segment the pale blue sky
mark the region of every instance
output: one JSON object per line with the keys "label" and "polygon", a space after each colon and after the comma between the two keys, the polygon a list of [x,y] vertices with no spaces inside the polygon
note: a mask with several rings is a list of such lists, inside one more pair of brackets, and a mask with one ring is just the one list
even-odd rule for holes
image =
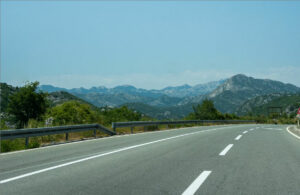
{"label": "pale blue sky", "polygon": [[80,87],[103,86],[112,87],[118,85],[128,84],[147,89],[157,89],[172,85],[181,85],[186,83],[192,85],[229,77],[235,74],[240,73],[260,78],[268,78],[290,83],[300,86],[300,1],[265,1],[261,2],[249,1],[209,1],[141,1],[115,1],[111,2],[101,1],[40,1],[1,1],[1,82],[7,82],[14,85],[22,85],[26,81],[39,81],[43,84],[50,84],[66,88]]}

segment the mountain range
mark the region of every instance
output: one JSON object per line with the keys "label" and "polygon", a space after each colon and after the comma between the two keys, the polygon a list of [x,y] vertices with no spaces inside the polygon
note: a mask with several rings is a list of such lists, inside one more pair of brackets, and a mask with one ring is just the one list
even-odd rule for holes
{"label": "mountain range", "polygon": [[125,85],[117,86],[113,88],[107,88],[103,86],[96,87],[92,87],[88,89],[82,87],[69,89],[57,87],[50,85],[41,85],[39,88],[40,90],[48,92],[65,91],[70,93],[79,94],[91,94],[89,93],[98,94],[123,94],[121,93],[132,95],[137,95],[145,97],[150,97],[155,98],[164,95],[171,97],[177,97],[181,98],[189,96],[193,96],[202,95],[206,94],[212,91],[227,80],[220,80],[192,86],[186,84],[181,86],[177,86],[173,87],[171,86],[158,90],[153,89],[149,90],[139,88],[129,85]]}
{"label": "mountain range", "polygon": [[287,84],[277,81],[266,79],[258,79],[239,74],[228,79],[201,84],[193,86],[185,85],[174,87],[169,87],[159,90],[149,90],[137,88],[129,85],[118,86],[113,88],[107,88],[102,86],[98,87],[93,87],[88,89],[84,88],[76,88],[70,89],[60,88],[49,85],[41,85],[40,89],[44,91],[51,92],[64,91],[72,94],[98,107],[108,106],[115,107],[125,105],[133,109],[155,118],[161,119],[182,118],[192,111],[192,106],[200,103],[205,99],[212,99],[217,109],[224,113],[229,113],[246,114],[239,110],[246,110],[241,107],[248,101],[261,96],[273,94],[295,94],[300,93],[300,88],[291,84]]}
{"label": "mountain range", "polygon": [[195,96],[207,94],[215,89],[220,85],[226,81],[221,79],[220,81],[210,82],[205,84],[201,84],[193,86],[185,85],[174,87],[167,87],[163,89],[159,90],[149,90],[137,88],[133,86],[127,85],[118,86],[113,88],[107,88],[102,86],[98,87],[93,87],[88,89],[84,88],[76,88],[70,89],[60,88],[49,85],[41,85],[39,90],[45,91],[50,93],[52,92],[63,91],[68,92],[93,104],[99,107],[107,106],[114,107],[129,103],[143,103],[152,106],[162,107],[166,107],[177,106],[185,104],[185,100]]}
{"label": "mountain range", "polygon": [[[185,85],[174,87],[169,87],[159,90],[149,90],[137,88],[129,85],[118,86],[113,88],[99,87],[66,89],[48,85],[41,85],[39,89],[49,93],[48,98],[53,106],[70,100],[74,100],[89,104],[95,108],[99,108],[107,106],[112,107],[127,106],[132,109],[154,118],[161,119],[179,119],[184,117],[193,111],[193,106],[199,104],[205,99],[212,99],[216,108],[223,113],[234,113],[238,115],[245,115],[250,113],[255,114],[267,114],[268,108],[272,106],[277,106],[281,107],[285,113],[290,114],[294,112],[300,105],[300,88],[294,85],[266,79],[258,79],[239,74],[230,78],[223,80],[193,86]],[[17,88],[1,82],[1,112],[3,112],[8,102],[8,96],[17,90]]]}

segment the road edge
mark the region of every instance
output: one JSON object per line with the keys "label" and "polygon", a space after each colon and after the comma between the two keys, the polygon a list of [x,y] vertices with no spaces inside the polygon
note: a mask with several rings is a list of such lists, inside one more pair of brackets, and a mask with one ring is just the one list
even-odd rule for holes
{"label": "road edge", "polygon": [[294,127],[292,126],[290,126],[286,128],[287,132],[288,132],[293,136],[299,139],[300,139],[300,137],[289,130],[290,127]]}
{"label": "road edge", "polygon": [[[1,156],[18,153],[28,152],[38,150],[46,149],[54,147],[64,146],[65,145],[78,144],[86,142],[98,141],[100,140],[111,139],[126,136],[134,136],[144,134],[160,133],[170,131],[177,131],[184,130],[190,128],[210,127],[221,127],[219,128],[227,127],[235,125],[235,124],[231,125],[220,125],[202,126],[184,127],[177,128],[171,129],[160,130],[156,131],[144,132],[129,134],[123,134],[105,137],[101,137],[83,140],[74,141],[70,142],[66,142],[50,145],[45,146],[36,148],[22,150],[0,153],[0,157]],[[240,126],[240,124],[237,124],[236,126]],[[248,125],[247,123],[246,125]]]}

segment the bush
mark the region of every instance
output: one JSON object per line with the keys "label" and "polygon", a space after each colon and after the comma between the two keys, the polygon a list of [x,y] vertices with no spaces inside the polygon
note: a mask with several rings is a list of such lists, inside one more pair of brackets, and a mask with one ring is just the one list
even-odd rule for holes
{"label": "bush", "polygon": [[79,124],[96,123],[100,117],[96,112],[92,110],[90,106],[86,104],[80,103],[76,101],[69,101],[59,105],[58,105],[50,109],[47,115],[47,118],[53,117],[53,124],[56,125],[66,125]]}
{"label": "bush", "polygon": [[104,124],[111,124],[112,122],[116,122],[133,121],[138,121],[142,119],[142,115],[138,112],[128,109],[128,107],[124,106],[123,107],[111,109],[109,111],[108,109],[103,111],[102,113],[104,116]]}
{"label": "bush", "polygon": [[212,100],[209,100],[207,99],[203,101],[202,104],[198,104],[198,105],[193,107],[194,112],[189,114],[186,118],[186,119],[191,120],[222,120],[226,119],[230,120],[239,118],[236,115],[232,114],[227,114],[227,113],[224,115],[216,109]]}
{"label": "bush", "polygon": [[24,139],[17,139],[13,140],[1,140],[1,152],[7,152],[12,151],[25,149],[25,143]]}

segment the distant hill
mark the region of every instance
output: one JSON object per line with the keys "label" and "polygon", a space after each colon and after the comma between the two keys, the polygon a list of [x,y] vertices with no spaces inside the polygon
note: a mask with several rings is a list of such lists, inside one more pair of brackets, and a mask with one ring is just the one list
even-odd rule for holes
{"label": "distant hill", "polygon": [[40,89],[47,92],[64,91],[68,92],[98,107],[110,106],[115,107],[128,103],[140,103],[158,107],[164,107],[181,106],[190,102],[184,102],[185,99],[199,95],[207,94],[215,89],[221,84],[225,82],[225,80],[221,80],[203,84],[199,84],[194,86],[185,85],[174,87],[167,87],[163,89],[159,90],[149,90],[137,88],[133,86],[129,85],[125,85],[119,86],[112,88],[107,88],[102,86],[98,87],[93,87],[89,89],[83,88],[76,88],[70,89],[60,88],[49,85],[41,85]]}
{"label": "distant hill", "polygon": [[153,118],[160,119],[160,120],[167,119],[181,119],[187,116],[187,114],[191,113],[193,110],[193,105],[191,104],[187,104],[182,106],[178,106],[164,107],[151,106],[147,104],[141,103],[126,103],[124,105],[133,110],[139,111],[140,112],[144,114]]}
{"label": "distant hill", "polygon": [[163,89],[159,90],[154,89],[150,90],[138,88],[135,87],[130,85],[125,85],[117,86],[113,88],[107,88],[103,86],[96,87],[92,87],[88,89],[82,87],[80,88],[75,88],[71,89],[61,88],[50,85],[41,85],[40,88],[41,90],[49,92],[62,91],[66,91],[70,93],[76,93],[80,94],[93,93],[114,94],[118,94],[123,93],[134,95],[139,95],[149,97],[157,97],[163,95],[165,95],[173,97],[181,97],[201,95],[206,94],[212,91],[225,82],[225,80],[221,80],[219,81],[215,81],[202,84],[194,85],[196,86],[191,86],[186,84],[181,86],[176,86],[174,87],[170,86]]}
{"label": "distant hill", "polygon": [[[88,104],[94,109],[98,109],[98,108],[88,102],[77,97],[67,92],[61,91],[57,91],[59,92],[53,92],[49,93],[48,97],[47,97],[50,102],[50,106],[54,106],[60,104],[64,102],[74,100],[83,103]],[[0,87],[1,91],[0,96],[1,94],[1,112],[5,112],[9,102],[9,96],[11,95],[19,89],[10,85],[8,85],[5,83],[0,83]]]}
{"label": "distant hill", "polygon": [[173,106],[182,100],[180,98],[165,96],[167,95],[162,95],[158,97],[154,98],[155,97],[150,97],[139,95],[134,95],[126,93],[111,94],[95,93],[82,94],[78,93],[73,94],[99,107],[108,106],[118,107],[119,106],[126,103],[142,103],[147,104],[153,106],[162,106],[164,107],[169,106]]}
{"label": "distant hill", "polygon": [[267,116],[268,114],[268,108],[271,107],[282,107],[282,110],[285,114],[293,116],[296,115],[297,110],[300,106],[300,93],[298,94],[271,94],[260,96],[258,96],[247,101],[239,107],[238,106],[237,110],[234,112],[239,115],[246,115],[250,113],[254,115],[263,115]]}
{"label": "distant hill", "polygon": [[51,106],[55,106],[71,100],[78,101],[78,102],[90,105],[92,108],[97,109],[99,108],[96,106],[84,100],[80,99],[80,98],[69,93],[64,91],[57,91],[59,92],[55,92],[49,93],[49,96],[47,97],[50,102]]}
{"label": "distant hill", "polygon": [[172,97],[182,97],[180,98],[195,96],[208,94],[209,93],[216,89],[216,88],[225,82],[227,80],[220,80],[218,81],[214,81],[203,84],[199,84],[194,86],[184,85],[176,87],[167,87],[161,90],[159,92]]}
{"label": "distant hill", "polygon": [[266,79],[257,79],[243,75],[239,74],[234,76],[230,78],[216,89],[212,92],[207,95],[199,97],[198,100],[199,102],[205,98],[211,99],[214,101],[216,108],[222,112],[226,112],[231,113],[235,112],[237,108],[246,102],[246,101],[258,96],[276,93],[287,93],[291,94],[300,93],[300,88],[296,86],[291,84],[287,84],[277,81]]}

